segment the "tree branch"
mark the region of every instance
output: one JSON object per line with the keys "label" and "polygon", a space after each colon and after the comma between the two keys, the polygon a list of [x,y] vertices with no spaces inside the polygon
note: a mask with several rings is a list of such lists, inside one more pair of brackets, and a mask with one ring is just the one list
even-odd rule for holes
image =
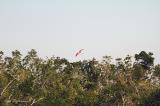
{"label": "tree branch", "polygon": [[35,99],[32,101],[31,106],[36,103],[45,98],[40,98],[36,101]]}
{"label": "tree branch", "polygon": [[6,90],[13,82],[15,79],[14,79],[10,81],[2,91],[1,94],[1,97]]}

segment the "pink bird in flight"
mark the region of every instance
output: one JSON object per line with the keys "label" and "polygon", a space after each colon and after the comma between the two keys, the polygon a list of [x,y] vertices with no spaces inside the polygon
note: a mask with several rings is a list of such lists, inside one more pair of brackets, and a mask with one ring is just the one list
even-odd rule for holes
{"label": "pink bird in flight", "polygon": [[75,56],[77,57],[84,49],[79,50],[78,52],[76,52]]}

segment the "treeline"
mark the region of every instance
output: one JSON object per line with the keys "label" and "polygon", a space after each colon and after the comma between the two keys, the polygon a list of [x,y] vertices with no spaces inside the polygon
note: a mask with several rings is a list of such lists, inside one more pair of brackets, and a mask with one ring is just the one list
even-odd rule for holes
{"label": "treeline", "polygon": [[22,57],[21,53],[16,50],[12,52],[12,56],[8,57],[4,56],[3,52],[0,52],[0,106],[156,106],[160,105],[160,65],[154,65],[154,60],[153,53],[150,52],[148,53],[144,51],[134,55],[133,57],[128,55],[124,58],[117,58],[115,64],[112,63],[112,58],[109,56],[104,56],[102,61],[98,61],[94,58],[90,60],[86,60],[74,62],[69,62],[67,59],[58,57],[53,57],[45,59],[40,58],[35,50],[31,50],[27,55]]}

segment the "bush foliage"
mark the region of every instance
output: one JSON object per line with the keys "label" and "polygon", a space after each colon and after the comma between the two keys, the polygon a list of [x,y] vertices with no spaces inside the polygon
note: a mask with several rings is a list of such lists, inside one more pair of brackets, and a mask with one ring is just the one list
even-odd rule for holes
{"label": "bush foliage", "polygon": [[116,59],[116,64],[112,63],[112,58],[109,56],[104,56],[102,61],[98,61],[94,58],[90,60],[86,60],[74,62],[69,62],[67,59],[58,57],[53,57],[45,59],[40,58],[35,50],[31,50],[26,56],[22,56],[19,51],[16,50],[12,52],[12,57],[3,56],[3,52],[0,52],[0,106],[146,106],[144,105],[152,106],[156,106],[160,105],[160,65],[154,65],[153,53],[147,53],[143,51],[133,57],[127,55],[125,59],[120,58]]}

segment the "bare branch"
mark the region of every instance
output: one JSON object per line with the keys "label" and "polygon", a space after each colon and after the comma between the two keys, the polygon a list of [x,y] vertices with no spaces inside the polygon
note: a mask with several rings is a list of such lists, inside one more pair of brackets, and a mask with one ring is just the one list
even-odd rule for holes
{"label": "bare branch", "polygon": [[1,94],[1,97],[6,90],[13,82],[15,79],[14,79],[10,81],[2,91]]}
{"label": "bare branch", "polygon": [[31,104],[31,106],[36,103],[42,100],[43,99],[45,98],[39,98],[36,102],[35,98]]}

